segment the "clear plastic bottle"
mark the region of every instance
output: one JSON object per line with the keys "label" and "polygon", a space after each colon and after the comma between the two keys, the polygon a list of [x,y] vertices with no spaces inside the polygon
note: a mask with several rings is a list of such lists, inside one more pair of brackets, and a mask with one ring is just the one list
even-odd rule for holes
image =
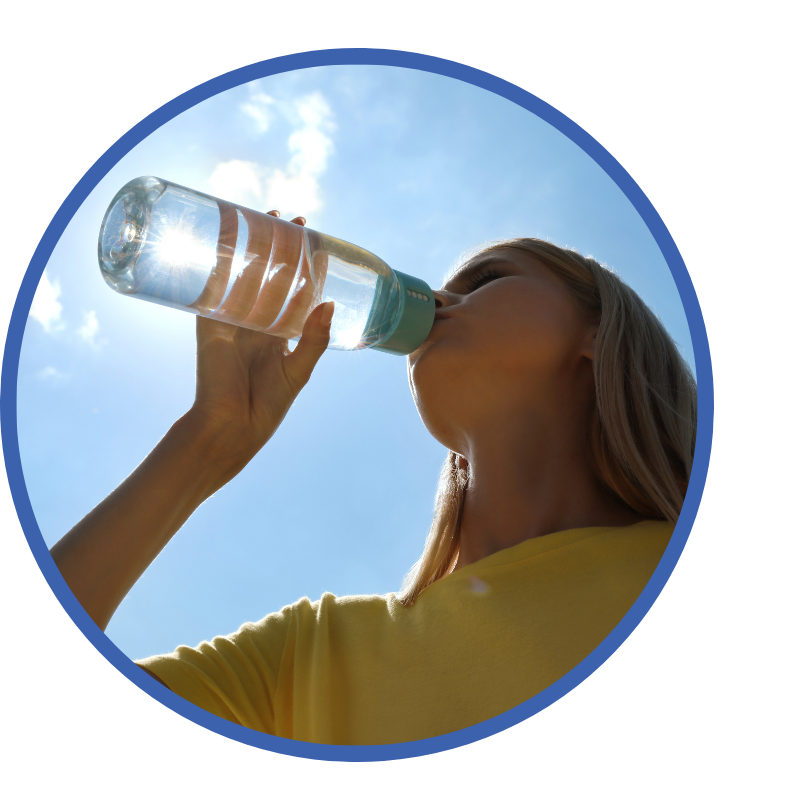
{"label": "clear plastic bottle", "polygon": [[399,355],[408,354],[422,344],[433,324],[435,305],[431,289],[424,281],[391,269],[384,261],[360,247],[304,227],[153,177],[140,177],[125,185],[113,198],[102,222],[98,246],[99,263],[104,280],[117,292],[285,338],[297,339],[310,312],[323,301],[335,301],[329,348],[353,350],[369,347]]}

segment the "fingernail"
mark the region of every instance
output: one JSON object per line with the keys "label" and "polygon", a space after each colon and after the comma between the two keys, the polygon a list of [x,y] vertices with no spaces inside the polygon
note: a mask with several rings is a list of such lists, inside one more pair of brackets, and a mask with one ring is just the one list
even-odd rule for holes
{"label": "fingernail", "polygon": [[330,324],[332,320],[334,312],[335,306],[335,302],[327,302],[323,308],[320,316],[321,324],[325,326]]}

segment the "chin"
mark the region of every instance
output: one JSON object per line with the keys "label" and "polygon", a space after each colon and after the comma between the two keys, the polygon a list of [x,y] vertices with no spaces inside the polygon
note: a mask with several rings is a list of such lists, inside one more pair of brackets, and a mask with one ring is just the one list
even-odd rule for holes
{"label": "chin", "polygon": [[461,410],[460,403],[464,402],[465,398],[461,375],[449,373],[445,363],[435,363],[430,360],[432,353],[421,347],[408,357],[408,372],[410,388],[418,414],[425,427],[433,438],[449,449],[455,449],[458,443],[457,428],[457,421]]}

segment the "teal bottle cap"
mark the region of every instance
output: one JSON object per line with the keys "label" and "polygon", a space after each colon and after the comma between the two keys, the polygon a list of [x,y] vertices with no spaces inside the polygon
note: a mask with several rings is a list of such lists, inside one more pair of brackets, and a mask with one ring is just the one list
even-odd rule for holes
{"label": "teal bottle cap", "polygon": [[394,270],[401,289],[399,313],[393,329],[386,339],[370,347],[377,350],[398,355],[408,355],[422,344],[433,326],[435,315],[435,302],[432,290],[427,283],[420,279]]}

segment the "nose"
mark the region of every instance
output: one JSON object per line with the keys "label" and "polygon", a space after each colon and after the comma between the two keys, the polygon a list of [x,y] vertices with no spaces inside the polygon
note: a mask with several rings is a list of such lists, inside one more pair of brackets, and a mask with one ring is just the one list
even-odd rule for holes
{"label": "nose", "polygon": [[454,295],[442,290],[432,290],[437,310],[438,309],[452,305],[455,300]]}

